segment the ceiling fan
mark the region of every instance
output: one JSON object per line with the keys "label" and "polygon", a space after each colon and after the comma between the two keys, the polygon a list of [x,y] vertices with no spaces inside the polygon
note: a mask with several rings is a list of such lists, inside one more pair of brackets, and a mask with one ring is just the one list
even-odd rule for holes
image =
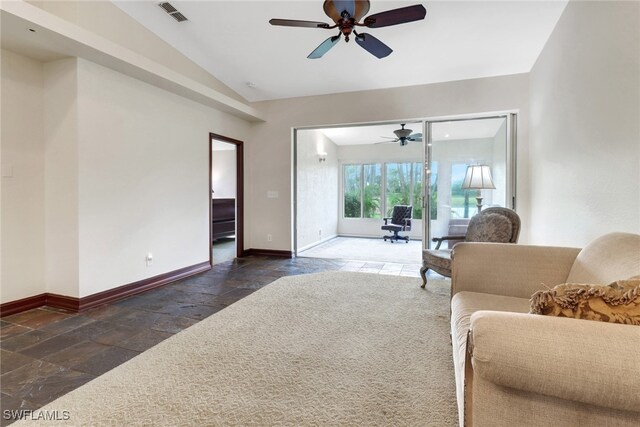
{"label": "ceiling fan", "polygon": [[391,10],[371,15],[358,22],[368,13],[370,6],[369,0],[325,0],[323,7],[325,14],[334,21],[335,25],[331,25],[323,22],[282,19],[272,19],[268,22],[272,25],[294,27],[331,29],[338,28],[340,32],[335,36],[329,37],[307,56],[310,60],[320,58],[327,52],[344,36],[347,43],[352,33],[355,37],[356,43],[378,58],[383,58],[392,53],[392,49],[369,33],[357,33],[354,27],[378,28],[406,23],[424,19],[427,10],[421,4]]}
{"label": "ceiling fan", "polygon": [[397,138],[387,137],[383,136],[382,138],[390,138],[392,141],[384,141],[376,143],[377,144],[399,142],[401,146],[406,146],[409,142],[413,141],[422,142],[422,133],[417,133],[413,134],[411,129],[405,129],[406,124],[401,124],[401,128],[393,131]]}

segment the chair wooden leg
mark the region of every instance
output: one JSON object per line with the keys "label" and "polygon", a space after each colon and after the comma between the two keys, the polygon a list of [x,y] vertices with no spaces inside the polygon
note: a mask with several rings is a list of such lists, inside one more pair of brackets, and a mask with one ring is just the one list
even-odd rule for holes
{"label": "chair wooden leg", "polygon": [[428,269],[427,267],[423,266],[420,270],[420,274],[422,278],[423,282],[423,283],[421,286],[421,288],[425,289],[427,282],[426,273]]}

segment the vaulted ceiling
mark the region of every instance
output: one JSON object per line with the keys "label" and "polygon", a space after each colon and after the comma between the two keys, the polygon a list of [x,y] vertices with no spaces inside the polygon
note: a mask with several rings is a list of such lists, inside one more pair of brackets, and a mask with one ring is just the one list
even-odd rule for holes
{"label": "vaulted ceiling", "polygon": [[[348,43],[342,41],[321,59],[306,59],[307,55],[328,37],[338,33],[334,30],[270,26],[268,22],[271,18],[295,19],[331,22],[323,12],[321,0],[289,1],[206,1],[172,0],[172,4],[189,20],[179,23],[159,7],[157,0],[139,1],[113,1],[117,6],[250,101],[254,101],[414,85],[529,72],[566,5],[567,1],[435,1],[421,2],[427,9],[427,19],[402,25],[366,30],[395,50],[388,58],[377,59],[352,41]],[[372,1],[370,14],[419,3],[415,1]]]}

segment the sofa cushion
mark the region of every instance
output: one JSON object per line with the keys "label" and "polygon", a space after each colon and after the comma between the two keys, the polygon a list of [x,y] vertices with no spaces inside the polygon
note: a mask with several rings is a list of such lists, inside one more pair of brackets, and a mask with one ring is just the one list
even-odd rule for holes
{"label": "sofa cushion", "polygon": [[594,240],[581,250],[576,259],[567,278],[566,283],[582,283],[606,285],[621,278],[633,277],[640,274],[640,235],[627,233],[610,233]]}
{"label": "sofa cushion", "polygon": [[608,285],[566,284],[559,285],[549,290],[535,292],[531,299],[531,314],[538,314],[625,324],[640,325],[640,277],[629,280],[621,280]]}
{"label": "sofa cushion", "polygon": [[529,300],[525,298],[521,298],[481,293],[463,291],[454,295],[451,302],[451,334],[456,384],[456,389],[460,420],[463,419],[464,383],[464,370],[467,333],[469,332],[470,318],[473,313],[481,310],[500,311],[526,313],[529,311]]}

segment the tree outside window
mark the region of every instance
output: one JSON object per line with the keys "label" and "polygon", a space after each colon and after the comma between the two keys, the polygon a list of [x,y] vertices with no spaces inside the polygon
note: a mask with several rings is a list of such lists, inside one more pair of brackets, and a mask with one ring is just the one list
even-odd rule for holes
{"label": "tree outside window", "polygon": [[411,204],[411,163],[387,163],[386,165],[386,215],[391,216],[394,205],[407,205]]}
{"label": "tree outside window", "polygon": [[[424,168],[422,162],[401,162],[403,163],[351,164],[343,166],[344,218],[365,218],[380,219],[383,215],[390,216],[395,205],[413,205],[413,219],[422,219],[423,213],[422,205]],[[437,200],[433,194],[436,190],[434,174],[431,179],[432,202]],[[437,211],[435,202],[431,212]]]}
{"label": "tree outside window", "polygon": [[381,212],[382,169],[380,164],[363,164],[364,175],[363,208],[363,217],[380,219],[382,217]]}
{"label": "tree outside window", "polygon": [[437,211],[438,195],[437,180],[438,166],[437,162],[432,162],[431,166],[430,177],[430,220],[437,220]]}
{"label": "tree outside window", "polygon": [[466,190],[462,189],[462,185],[468,165],[466,164],[452,164],[451,185],[451,205],[452,217],[457,218],[469,218],[476,212],[470,212],[470,197],[474,200],[474,198],[480,195],[480,190]]}
{"label": "tree outside window", "polygon": [[344,218],[361,218],[361,190],[362,176],[361,165],[344,165]]}

